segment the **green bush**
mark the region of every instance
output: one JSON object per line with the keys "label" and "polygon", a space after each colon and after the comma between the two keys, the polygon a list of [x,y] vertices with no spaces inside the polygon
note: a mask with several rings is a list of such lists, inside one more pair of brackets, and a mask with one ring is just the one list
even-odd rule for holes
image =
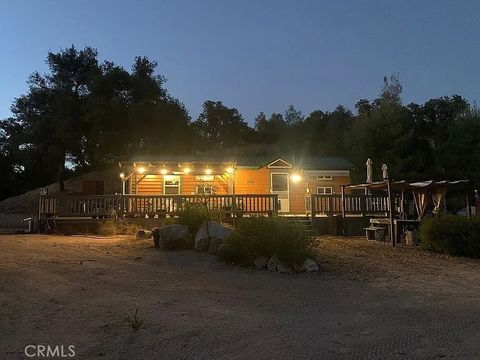
{"label": "green bush", "polygon": [[470,218],[451,215],[442,215],[442,216],[426,219],[422,224],[420,228],[420,240],[423,247],[429,250],[444,252],[457,256],[464,256],[480,258],[480,218]]}
{"label": "green bush", "polygon": [[224,212],[218,209],[208,209],[204,204],[198,203],[186,203],[183,209],[177,213],[178,217],[178,223],[180,224],[187,225],[189,228],[190,234],[193,235],[197,232],[203,222],[213,220],[213,221],[222,222],[224,219]]}
{"label": "green bush", "polygon": [[312,241],[301,227],[285,218],[275,217],[253,217],[240,219],[237,224],[234,234],[225,242],[231,245],[237,255],[233,256],[237,263],[252,264],[256,257],[263,256],[269,258],[276,254],[280,260],[288,265],[302,264],[306,258],[312,255]]}

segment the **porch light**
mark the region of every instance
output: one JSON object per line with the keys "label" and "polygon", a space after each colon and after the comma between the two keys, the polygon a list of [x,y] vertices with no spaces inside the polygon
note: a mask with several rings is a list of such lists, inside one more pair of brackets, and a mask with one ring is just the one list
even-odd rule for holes
{"label": "porch light", "polygon": [[143,174],[145,171],[146,170],[145,167],[141,167],[143,166],[137,168],[137,172],[140,174]]}
{"label": "porch light", "polygon": [[234,168],[230,166],[231,167],[227,167],[226,170],[226,172],[229,174],[233,174],[235,170],[234,169]]}
{"label": "porch light", "polygon": [[205,170],[205,174],[210,175],[212,174],[212,169],[211,169],[207,167]]}
{"label": "porch light", "polygon": [[119,176],[122,180],[125,176],[125,175],[123,172],[119,174]]}
{"label": "porch light", "polygon": [[296,183],[302,180],[302,179],[301,175],[300,175],[296,173],[291,175],[291,180],[295,183]]}
{"label": "porch light", "polygon": [[192,171],[191,170],[189,167],[185,167],[184,169],[183,167],[183,173],[188,174]]}
{"label": "porch light", "polygon": [[169,171],[165,168],[162,168],[160,171],[160,172],[162,175],[166,175],[168,172]]}

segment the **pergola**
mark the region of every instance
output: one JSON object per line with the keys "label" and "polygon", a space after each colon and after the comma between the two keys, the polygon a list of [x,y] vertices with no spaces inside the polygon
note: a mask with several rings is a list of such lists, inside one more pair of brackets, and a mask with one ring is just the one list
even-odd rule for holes
{"label": "pergola", "polygon": [[457,180],[453,181],[445,180],[438,181],[434,180],[415,182],[410,182],[406,180],[396,181],[392,181],[387,178],[381,181],[350,185],[345,186],[342,190],[342,196],[345,189],[355,190],[362,189],[366,191],[377,190],[382,190],[387,192],[389,205],[388,209],[390,232],[392,240],[392,245],[395,246],[394,227],[393,196],[394,192],[400,195],[400,207],[399,211],[401,220],[405,220],[406,216],[404,207],[405,203],[405,193],[411,191],[417,215],[417,220],[421,221],[426,214],[427,208],[432,202],[434,207],[432,212],[435,214],[445,210],[446,202],[446,195],[447,191],[451,186],[465,190],[465,199],[467,215],[471,216],[467,185],[470,180]]}
{"label": "pergola", "polygon": [[191,161],[189,162],[167,161],[159,161],[139,162],[136,161],[132,162],[120,162],[119,167],[121,170],[120,176],[122,183],[122,193],[125,194],[125,184],[133,175],[144,177],[147,175],[161,175],[165,176],[174,175],[186,175],[221,176],[228,176],[234,178],[236,170],[236,162]]}

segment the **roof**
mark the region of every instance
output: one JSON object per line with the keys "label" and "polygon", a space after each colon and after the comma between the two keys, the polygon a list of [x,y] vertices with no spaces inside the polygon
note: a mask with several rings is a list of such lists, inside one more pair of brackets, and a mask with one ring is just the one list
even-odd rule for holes
{"label": "roof", "polygon": [[215,156],[193,155],[139,155],[131,158],[129,162],[146,163],[200,163],[204,164],[227,163],[236,163],[236,167],[242,167],[259,168],[267,165],[278,159],[282,159],[290,163],[293,167],[305,170],[350,170],[354,167],[349,161],[342,157],[332,156],[281,156],[277,155],[267,156],[262,155],[258,156],[247,156],[231,155]]}

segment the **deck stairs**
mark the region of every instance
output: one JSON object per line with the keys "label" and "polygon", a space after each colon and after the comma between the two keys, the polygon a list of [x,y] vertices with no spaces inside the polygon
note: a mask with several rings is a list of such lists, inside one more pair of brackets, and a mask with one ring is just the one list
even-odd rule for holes
{"label": "deck stairs", "polygon": [[312,225],[310,217],[305,215],[297,215],[293,216],[285,216],[285,218],[292,222],[297,226],[305,231],[305,233],[309,236],[317,236],[318,234],[318,230]]}

